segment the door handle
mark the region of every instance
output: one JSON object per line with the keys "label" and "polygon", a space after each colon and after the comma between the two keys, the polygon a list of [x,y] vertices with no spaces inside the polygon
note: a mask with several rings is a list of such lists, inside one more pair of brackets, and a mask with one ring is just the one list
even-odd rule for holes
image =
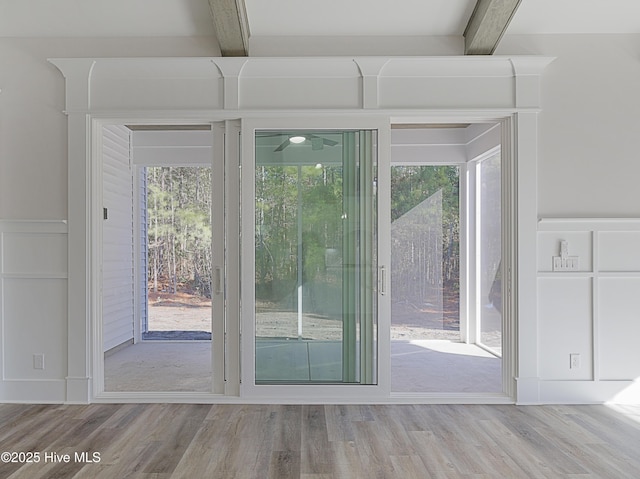
{"label": "door handle", "polygon": [[378,280],[378,290],[381,295],[385,295],[386,293],[386,269],[383,265],[378,268],[379,269]]}
{"label": "door handle", "polygon": [[218,295],[222,293],[222,274],[221,267],[217,266],[215,269],[215,283],[214,287],[215,293],[216,294]]}

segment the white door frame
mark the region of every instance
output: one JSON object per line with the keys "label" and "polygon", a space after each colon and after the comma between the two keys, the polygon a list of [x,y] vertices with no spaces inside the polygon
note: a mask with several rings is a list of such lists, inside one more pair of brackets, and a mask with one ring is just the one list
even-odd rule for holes
{"label": "white door frame", "polygon": [[[324,401],[357,402],[377,400],[382,401],[390,395],[389,362],[383,359],[389,355],[389,316],[386,312],[386,303],[378,298],[378,380],[376,385],[336,384],[256,385],[255,380],[255,293],[255,265],[252,260],[242,261],[241,292],[242,354],[241,397],[253,400],[279,401],[288,400],[295,402]],[[253,258],[255,253],[255,219],[254,215],[255,185],[253,172],[255,171],[255,130],[320,130],[324,129],[339,130],[361,130],[368,129],[377,131],[377,170],[379,175],[381,170],[379,165],[388,158],[390,150],[390,125],[387,117],[355,117],[311,118],[307,116],[292,115],[286,118],[246,118],[242,120],[242,162],[241,167],[244,172],[241,188],[242,192],[241,205],[242,215],[242,258]],[[378,267],[385,265],[378,260]]]}
{"label": "white door frame", "polygon": [[[399,117],[394,119],[392,123],[453,124],[457,123],[486,124],[499,124],[501,130],[499,146],[502,156],[502,229],[503,269],[503,297],[505,301],[503,318],[502,391],[501,393],[417,393],[392,392],[392,397],[399,399],[412,399],[417,401],[436,402],[443,400],[447,402],[515,402],[515,388],[517,348],[515,298],[516,291],[514,277],[517,246],[515,241],[518,211],[518,205],[516,201],[515,167],[517,156],[511,138],[514,134],[515,115],[494,116],[490,115],[471,115],[463,117],[421,116],[418,121],[414,118]],[[460,254],[460,330],[461,340],[468,343],[476,343],[476,334],[471,329],[477,322],[475,307],[476,298],[475,281],[470,275],[475,274],[474,257],[475,241],[473,237],[476,227],[470,204],[476,201],[470,197],[475,189],[466,187],[474,180],[473,164],[477,157],[469,157],[456,161],[448,159],[441,161],[430,159],[424,161],[410,163],[417,165],[460,165],[460,233],[461,237]],[[390,251],[390,230],[385,240],[389,246],[383,248],[383,254]],[[390,212],[384,212],[388,219],[386,224],[390,225]],[[489,151],[496,148],[492,145]]]}
{"label": "white door frame", "polygon": [[[214,201],[224,201],[223,228],[213,229],[217,239],[223,231],[224,256],[214,256],[214,265],[224,264],[220,291],[223,301],[217,303],[226,309],[218,338],[224,342],[224,349],[216,342],[214,365],[219,368],[216,377],[222,379],[214,385],[211,393],[104,392],[104,361],[102,351],[100,273],[97,250],[93,248],[91,270],[92,277],[93,377],[93,402],[138,402],[142,401],[195,402],[259,402],[428,403],[510,403],[515,401],[516,361],[517,342],[515,320],[504,329],[505,342],[503,356],[504,394],[408,394],[392,393],[390,383],[390,296],[383,294],[378,296],[378,384],[374,386],[354,385],[319,386],[315,385],[282,386],[278,385],[254,385],[255,361],[253,339],[255,331],[253,299],[255,293],[253,281],[254,267],[251,261],[240,261],[253,256],[253,214],[247,214],[254,204],[252,167],[255,163],[254,133],[256,129],[376,129],[378,133],[378,205],[390,200],[390,124],[409,120],[404,116],[400,120],[387,116],[375,116],[344,118],[312,118],[293,115],[285,118],[249,118],[216,122],[166,119],[160,120],[120,118],[92,118],[91,245],[101,245],[102,180],[100,174],[101,128],[107,124],[176,124],[211,123],[214,137],[214,157],[225,159],[214,163],[223,168],[225,186],[223,192],[217,191]],[[515,319],[515,269],[516,209],[523,206],[515,204],[517,156],[511,139],[514,134],[514,114],[444,118],[439,115],[409,119],[416,122],[499,122],[502,126],[502,146],[504,158],[509,158],[503,166],[505,204],[512,205],[503,212],[505,245],[510,244],[507,258],[511,258],[511,267],[505,267],[504,293],[511,292],[504,309]],[[378,265],[388,267],[391,261],[385,244],[390,244],[390,229],[378,228]],[[386,210],[378,207],[378,226],[385,220]],[[241,170],[249,173],[241,176]]]}
{"label": "white door frame", "polygon": [[[229,356],[225,351],[229,331],[237,333],[238,328],[227,324],[225,271],[232,268],[226,263],[226,248],[229,241],[237,240],[237,237],[227,238],[226,234],[228,223],[234,224],[225,213],[225,204],[237,202],[237,188],[229,187],[228,179],[233,181],[234,176],[226,177],[227,163],[237,164],[239,151],[237,142],[226,141],[225,135],[239,134],[239,123],[235,121],[204,121],[161,119],[104,118],[94,117],[91,122],[92,151],[91,156],[92,175],[91,190],[91,236],[92,252],[91,256],[92,336],[92,349],[93,399],[97,402],[155,400],[190,402],[212,397],[238,394],[238,368],[229,364],[226,360]],[[102,157],[102,132],[105,125],[136,125],[210,124],[213,143],[211,163],[213,187],[212,192],[212,204],[220,206],[212,210],[212,225],[225,225],[212,228],[212,256],[214,277],[212,287],[212,389],[209,393],[186,392],[117,392],[104,390],[103,316],[102,311],[102,218],[103,196]],[[232,345],[238,341],[229,341],[230,354],[238,350]],[[139,327],[139,317],[133,323]]]}
{"label": "white door frame", "polygon": [[[302,116],[323,118],[334,124],[345,115],[365,119],[374,117],[401,118],[418,123],[426,120],[447,123],[473,122],[494,118],[510,122],[501,145],[512,154],[513,168],[508,172],[509,190],[514,208],[509,220],[510,265],[503,283],[512,293],[508,298],[508,309],[517,319],[517,366],[511,366],[518,381],[510,380],[509,389],[518,393],[509,396],[522,404],[540,402],[539,353],[537,306],[537,199],[536,166],[538,151],[538,115],[541,104],[541,74],[553,58],[528,56],[473,58],[460,56],[447,57],[213,58],[58,58],[48,59],[64,74],[66,94],[64,111],[68,119],[68,273],[67,374],[64,380],[65,390],[51,391],[51,395],[69,403],[86,403],[94,400],[94,369],[95,351],[93,326],[97,308],[95,246],[97,216],[94,205],[97,186],[95,176],[95,120],[118,116],[118,120],[142,119],[146,123],[181,120],[186,123],[219,119],[293,117]],[[233,401],[242,402],[247,399],[237,396]],[[235,272],[230,264],[227,277]]]}
{"label": "white door frame", "polygon": [[[253,130],[267,128],[297,129],[304,128],[354,129],[378,129],[378,203],[388,200],[390,179],[390,124],[398,121],[387,116],[361,117],[342,119],[300,117],[296,115],[284,119],[248,118],[241,121],[233,120],[213,122],[214,156],[224,155],[223,172],[225,183],[222,200],[218,195],[216,200],[225,202],[224,229],[215,228],[214,235],[226,231],[224,257],[214,258],[214,265],[226,264],[220,289],[226,305],[222,334],[217,336],[225,342],[226,356],[217,343],[215,364],[223,370],[216,375],[224,381],[215,385],[211,393],[113,393],[104,391],[104,363],[102,347],[99,253],[94,246],[101,244],[102,185],[100,152],[102,126],[108,124],[194,124],[193,120],[160,120],[121,118],[93,118],[91,122],[92,140],[91,209],[92,279],[92,350],[93,400],[97,402],[129,401],[216,402],[276,402],[290,400],[296,402],[330,401],[355,402],[513,402],[515,398],[517,343],[515,322],[510,322],[503,332],[506,338],[503,356],[504,396],[434,394],[406,396],[390,393],[390,303],[387,297],[379,297],[378,344],[378,386],[340,385],[332,387],[309,385],[296,386],[286,390],[279,386],[257,386],[249,384],[254,376],[254,364],[252,336],[253,320],[252,296],[254,284],[245,280],[253,275],[251,262],[240,260],[254,255],[251,243],[246,241],[248,231],[253,231],[252,218],[246,215],[246,205],[253,205],[252,189],[246,184],[253,179],[251,173],[241,176],[241,169],[251,172],[254,163]],[[515,115],[455,117],[455,122],[472,122],[495,121],[502,123],[502,146],[504,158],[511,158],[503,166],[505,204],[516,206],[503,211],[505,243],[512,246],[504,258],[511,258],[511,267],[505,266],[505,280],[503,284],[507,299],[505,307],[515,319],[516,303],[516,212],[531,202],[515,203],[518,176],[515,167],[518,161],[512,139],[517,133],[514,128]],[[389,265],[389,258],[383,255],[384,248],[379,248],[378,265]],[[445,122],[442,116],[421,117],[420,122]],[[390,242],[389,233],[379,228],[379,243]],[[245,153],[240,163],[240,149]],[[240,243],[242,230],[244,242]]]}

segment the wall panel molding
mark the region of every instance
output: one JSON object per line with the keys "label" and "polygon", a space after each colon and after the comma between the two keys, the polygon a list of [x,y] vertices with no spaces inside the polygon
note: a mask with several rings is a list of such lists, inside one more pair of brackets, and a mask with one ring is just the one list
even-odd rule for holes
{"label": "wall panel molding", "polygon": [[[640,400],[640,350],[638,343],[640,332],[640,218],[541,218],[538,222],[538,280],[539,286],[538,305],[539,323],[547,327],[541,329],[541,343],[546,345],[541,376],[541,398],[543,402],[575,402],[580,400],[596,402]],[[576,271],[554,271],[552,257],[560,256],[560,241],[568,241],[568,255],[580,258]],[[581,359],[579,368],[571,368],[569,354],[580,353]],[[560,337],[572,337],[572,341],[554,342],[554,334],[568,328]],[[580,284],[589,286],[584,294],[571,294]]]}
{"label": "wall panel molding", "polygon": [[[67,311],[67,222],[63,220],[0,220],[0,331],[0,402],[65,402],[65,380],[67,365],[66,351]],[[33,362],[33,354],[44,354],[45,369],[35,370]],[[39,318],[46,318],[45,322],[39,322]]]}
{"label": "wall panel molding", "polygon": [[158,111],[212,111],[223,112],[314,109],[323,110],[448,109],[540,109],[540,74],[554,58],[537,56],[443,57],[346,57],[276,58],[270,57],[232,58],[118,58],[50,59],[62,72],[67,80],[67,113],[106,112],[133,110]]}

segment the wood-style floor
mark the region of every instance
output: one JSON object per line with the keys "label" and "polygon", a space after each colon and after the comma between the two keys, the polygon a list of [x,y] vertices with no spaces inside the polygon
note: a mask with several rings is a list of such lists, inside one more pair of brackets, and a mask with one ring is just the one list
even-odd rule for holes
{"label": "wood-style floor", "polygon": [[[147,404],[67,406],[55,405],[6,405],[0,405],[0,452],[39,453],[39,463],[0,463],[0,478],[172,479],[176,478],[267,479],[303,478],[307,479],[448,478],[613,478],[640,478],[640,406],[617,407],[595,406],[373,405],[221,405]],[[75,453],[84,453],[92,460],[97,452],[101,462],[76,462]],[[52,462],[66,454],[70,456],[70,462]]]}

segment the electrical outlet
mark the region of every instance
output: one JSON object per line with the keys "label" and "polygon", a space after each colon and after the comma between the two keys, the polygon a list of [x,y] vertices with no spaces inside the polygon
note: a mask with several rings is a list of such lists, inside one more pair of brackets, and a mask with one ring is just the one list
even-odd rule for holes
{"label": "electrical outlet", "polygon": [[571,353],[570,356],[570,369],[576,369],[580,368],[580,354],[578,353]]}
{"label": "electrical outlet", "polygon": [[553,259],[553,271],[575,271],[579,270],[579,256],[568,256],[564,257],[560,256],[554,256]]}
{"label": "electrical outlet", "polygon": [[43,370],[44,368],[44,354],[34,354],[33,357],[33,368],[36,369]]}

